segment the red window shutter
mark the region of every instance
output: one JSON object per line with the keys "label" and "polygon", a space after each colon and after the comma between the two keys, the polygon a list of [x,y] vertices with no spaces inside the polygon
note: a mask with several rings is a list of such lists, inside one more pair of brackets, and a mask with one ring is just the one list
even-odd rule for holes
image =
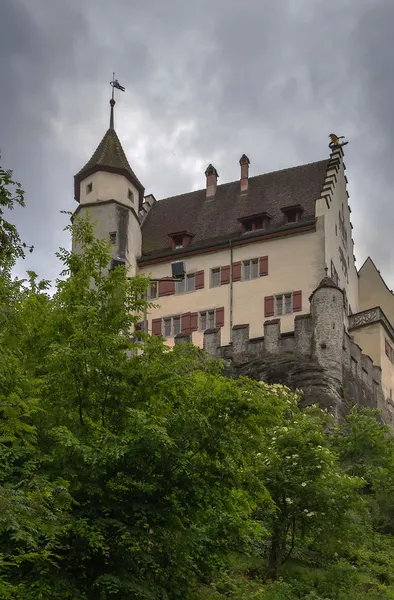
{"label": "red window shutter", "polygon": [[274,316],[274,296],[264,297],[264,307],[265,317],[269,317]]}
{"label": "red window shutter", "polygon": [[241,261],[237,262],[232,264],[232,277],[234,282],[236,281],[240,281],[241,279]]}
{"label": "red window shutter", "polygon": [[198,313],[191,313],[190,316],[190,331],[196,331],[198,328]]}
{"label": "red window shutter", "polygon": [[259,264],[259,272],[260,276],[264,276],[268,275],[268,256],[263,256],[265,257],[260,257]]}
{"label": "red window shutter", "polygon": [[302,309],[302,292],[300,291],[296,291],[294,292],[293,293],[293,312],[301,311]]}
{"label": "red window shutter", "polygon": [[158,295],[161,296],[173,295],[175,292],[175,282],[171,280],[161,280],[163,281],[159,281],[159,291]]}
{"label": "red window shutter", "polygon": [[189,312],[190,313],[185,313],[181,315],[181,331],[184,333],[190,333],[191,330],[190,325],[191,317],[191,313]]}
{"label": "red window shutter", "polygon": [[217,308],[215,314],[215,323],[216,327],[223,327],[224,325],[224,307],[220,307],[222,308]]}
{"label": "red window shutter", "polygon": [[196,290],[205,288],[204,287],[204,271],[197,271],[195,275],[195,288]]}
{"label": "red window shutter", "polygon": [[162,322],[161,318],[157,318],[159,319],[153,319],[152,322],[152,335],[155,335],[160,336],[162,333]]}
{"label": "red window shutter", "polygon": [[230,266],[228,265],[226,266],[221,267],[220,275],[221,285],[228,284],[230,280]]}

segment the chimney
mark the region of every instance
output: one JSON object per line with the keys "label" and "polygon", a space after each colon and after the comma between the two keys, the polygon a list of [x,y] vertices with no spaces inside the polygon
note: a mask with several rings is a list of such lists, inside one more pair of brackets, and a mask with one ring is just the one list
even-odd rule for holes
{"label": "chimney", "polygon": [[206,178],[206,198],[212,198],[216,195],[218,173],[211,163],[207,168],[205,172]]}
{"label": "chimney", "polygon": [[240,183],[241,189],[241,193],[245,192],[249,189],[248,188],[249,166],[250,162],[248,158],[244,153],[241,157],[239,162],[241,166],[241,178]]}

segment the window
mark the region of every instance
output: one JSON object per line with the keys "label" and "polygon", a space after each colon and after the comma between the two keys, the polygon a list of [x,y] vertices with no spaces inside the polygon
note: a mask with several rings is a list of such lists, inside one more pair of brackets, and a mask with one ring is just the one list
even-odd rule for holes
{"label": "window", "polygon": [[338,286],[339,284],[339,277],[334,265],[333,261],[331,259],[331,278],[336,285]]}
{"label": "window", "polygon": [[168,319],[164,319],[164,336],[166,337],[170,337],[172,332],[172,322],[171,318],[166,318]]}
{"label": "window", "polygon": [[216,287],[220,286],[220,268],[215,268],[211,270],[211,287]]}
{"label": "window", "polygon": [[183,236],[174,236],[173,240],[174,242],[174,249],[184,248],[183,247]]}
{"label": "window", "polygon": [[285,219],[287,223],[291,223],[298,222],[301,217],[302,211],[303,213],[303,208],[299,205],[296,205],[287,207],[281,209],[285,216]]}
{"label": "window", "polygon": [[385,341],[385,352],[390,361],[390,362],[394,364],[394,351],[386,338]]}
{"label": "window", "polygon": [[276,295],[276,315],[280,316],[281,315],[288,314],[292,313],[292,295],[293,294],[290,293],[286,294]]}
{"label": "window", "polygon": [[263,213],[249,217],[245,217],[238,219],[241,222],[242,232],[246,233],[254,231],[266,229],[269,225],[269,223],[271,216],[266,213]]}
{"label": "window", "polygon": [[176,293],[178,294],[182,294],[186,292],[191,292],[195,291],[195,274],[193,273],[194,274],[189,274],[183,279],[176,282]]}
{"label": "window", "polygon": [[199,327],[201,331],[205,331],[205,330],[214,328],[215,326],[215,310],[207,310],[209,311],[204,311],[200,312],[199,317]]}
{"label": "window", "polygon": [[128,199],[132,202],[134,202],[134,195],[131,189],[128,189]]}
{"label": "window", "polygon": [[183,294],[185,291],[185,279],[180,279],[182,280],[176,281],[176,294]]}
{"label": "window", "polygon": [[179,315],[171,317],[170,317],[163,319],[164,327],[164,335],[165,337],[169,337],[176,336],[181,330],[181,319]]}
{"label": "window", "polygon": [[151,282],[148,289],[148,297],[149,299],[153,299],[157,298],[158,292],[158,287],[157,282]]}
{"label": "window", "polygon": [[93,183],[90,183],[86,185],[86,194],[88,194],[92,192],[93,188]]}
{"label": "window", "polygon": [[258,265],[258,259],[252,259],[243,262],[243,270],[244,268],[243,279],[246,280],[254,279],[258,278],[259,274]]}
{"label": "window", "polygon": [[181,320],[179,316],[175,317],[173,317],[173,335],[176,336],[181,330]]}
{"label": "window", "polygon": [[297,210],[291,210],[286,213],[287,221],[289,223],[298,221],[299,213]]}
{"label": "window", "polygon": [[117,234],[116,232],[111,232],[109,235],[111,244],[116,244]]}

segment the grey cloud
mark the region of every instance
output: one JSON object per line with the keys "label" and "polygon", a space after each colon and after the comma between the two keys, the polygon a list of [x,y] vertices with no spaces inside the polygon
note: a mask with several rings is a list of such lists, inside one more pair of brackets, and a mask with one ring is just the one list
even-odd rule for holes
{"label": "grey cloud", "polygon": [[116,126],[133,166],[148,190],[158,198],[203,185],[205,164],[212,161],[218,169],[223,182],[238,177],[238,158],[245,151],[250,157],[252,174],[325,158],[328,154],[328,133],[332,130],[349,137],[346,155],[358,263],[371,253],[383,274],[393,286],[391,224],[394,214],[391,198],[391,166],[394,136],[393,101],[393,45],[391,29],[394,9],[391,0],[275,0],[250,0],[244,4],[231,0],[199,0],[190,4],[182,0],[150,1],[148,10],[143,0],[84,0],[35,0],[3,0],[0,34],[0,68],[4,91],[0,98],[0,145],[5,163],[16,170],[27,191],[28,209],[17,213],[19,228],[38,249],[25,263],[45,276],[54,277],[58,266],[52,255],[59,244],[68,244],[68,236],[61,231],[67,220],[58,214],[60,209],[73,209],[72,177],[96,147],[108,124],[109,80],[113,67],[127,91],[117,97]]}

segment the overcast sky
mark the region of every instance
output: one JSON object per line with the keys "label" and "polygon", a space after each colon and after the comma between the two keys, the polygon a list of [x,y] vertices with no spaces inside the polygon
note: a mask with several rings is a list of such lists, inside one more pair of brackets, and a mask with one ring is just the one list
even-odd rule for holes
{"label": "overcast sky", "polygon": [[159,198],[205,186],[204,170],[210,161],[217,167],[221,183],[239,178],[239,158],[244,151],[250,158],[252,175],[323,159],[328,156],[328,134],[332,131],[349,139],[345,154],[358,267],[370,254],[390,286],[394,288],[394,210],[393,185],[394,153],[394,0],[143,0],[0,0],[0,144],[2,166],[12,169],[26,191],[27,208],[13,214],[24,240],[36,248],[19,269],[32,268],[45,278],[54,279],[61,268],[54,254],[59,246],[69,246],[69,235],[63,231],[69,220],[60,210],[74,210],[73,176],[90,157],[108,126],[111,71],[127,89],[117,95],[115,126],[132,167],[147,190]]}

